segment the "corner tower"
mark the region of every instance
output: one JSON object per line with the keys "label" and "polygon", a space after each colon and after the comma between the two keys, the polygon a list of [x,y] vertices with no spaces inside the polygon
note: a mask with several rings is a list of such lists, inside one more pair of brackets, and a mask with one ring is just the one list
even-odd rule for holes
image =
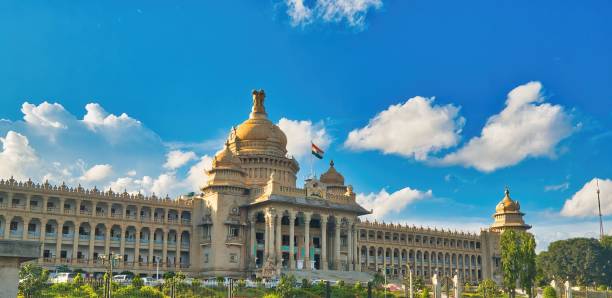
{"label": "corner tower", "polygon": [[526,224],[525,223],[523,218],[524,214],[520,210],[520,203],[511,199],[509,190],[506,186],[505,195],[498,205],[496,207],[496,211],[493,216],[494,222],[491,226],[491,231],[496,232],[502,232],[509,229],[525,231],[531,228],[531,226]]}

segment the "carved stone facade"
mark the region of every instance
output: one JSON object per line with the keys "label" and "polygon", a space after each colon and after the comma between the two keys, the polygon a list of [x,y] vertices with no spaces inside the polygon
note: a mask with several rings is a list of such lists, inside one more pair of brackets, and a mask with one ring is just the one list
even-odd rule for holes
{"label": "carved stone facade", "polygon": [[506,229],[529,229],[522,221],[518,203],[511,200],[508,192],[496,210],[494,225],[478,234],[363,221],[358,217],[371,213],[356,202],[353,188],[336,169],[332,160],[329,170],[318,178],[307,179],[302,189],[295,186],[300,164],[286,152],[287,139],[284,133],[268,119],[264,106],[265,92],[253,91],[253,107],[248,119],[231,130],[224,148],[214,158],[212,168],[202,175],[208,175],[208,181],[197,195],[172,199],[136,195],[63,186],[39,185],[30,182],[0,181],[0,238],[38,241],[44,243],[39,263],[50,268],[63,264],[95,273],[105,271],[98,256],[112,252],[124,257],[117,265],[117,271],[129,270],[139,274],[154,274],[158,265],[160,271],[181,271],[194,276],[273,276],[292,271],[329,271],[386,272],[389,278],[400,278],[411,270],[414,276],[429,280],[436,271],[441,276],[452,276],[456,271],[462,280],[475,283],[487,277],[500,278],[499,249],[499,233]]}

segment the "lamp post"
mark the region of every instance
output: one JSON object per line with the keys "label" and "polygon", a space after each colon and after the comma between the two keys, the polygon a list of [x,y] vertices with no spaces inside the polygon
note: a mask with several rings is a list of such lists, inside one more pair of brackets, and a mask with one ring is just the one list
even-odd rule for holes
{"label": "lamp post", "polygon": [[104,297],[109,298],[111,298],[112,294],[112,278],[114,262],[120,260],[121,256],[112,252],[111,251],[108,255],[104,255],[104,254],[100,255],[99,257],[103,262],[108,261],[109,270],[108,279],[105,286],[106,286],[105,293]]}

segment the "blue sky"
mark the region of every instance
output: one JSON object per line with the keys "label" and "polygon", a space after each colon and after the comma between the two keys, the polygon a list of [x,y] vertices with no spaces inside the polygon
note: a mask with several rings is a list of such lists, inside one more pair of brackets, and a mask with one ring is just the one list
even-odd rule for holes
{"label": "blue sky", "polygon": [[568,1],[387,1],[281,0],[277,1],[209,2],[189,1],[171,5],[157,1],[103,2],[38,2],[6,1],[0,3],[0,120],[2,144],[0,175],[102,187],[119,187],[174,195],[188,191],[202,181],[201,173],[232,127],[248,117],[251,89],[265,88],[267,112],[274,122],[282,122],[304,171],[308,171],[307,140],[314,137],[326,147],[326,159],[316,165],[321,173],[331,157],[366,206],[381,206],[375,216],[380,220],[475,230],[486,226],[506,184],[520,202],[528,223],[532,224],[541,250],[552,240],[598,233],[597,220],[593,215],[595,178],[601,179],[602,203],[608,233],[612,224],[612,109],[612,22],[608,13],[612,8],[607,1],[574,2]]}

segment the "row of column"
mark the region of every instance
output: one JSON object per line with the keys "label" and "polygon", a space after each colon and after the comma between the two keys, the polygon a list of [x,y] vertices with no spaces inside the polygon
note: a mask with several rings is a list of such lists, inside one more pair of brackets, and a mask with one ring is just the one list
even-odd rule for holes
{"label": "row of column", "polygon": [[[273,210],[267,209],[265,215],[264,246],[264,260],[270,260],[279,267],[282,262],[282,222],[283,214],[276,214]],[[350,271],[354,270],[359,271],[361,270],[357,245],[357,230],[352,221],[348,221],[347,240],[347,246],[348,268],[341,268],[340,252],[341,225],[337,219],[335,226],[334,233],[334,246],[333,269],[338,270],[348,269]],[[321,231],[321,245],[320,262],[322,270],[328,270],[329,263],[327,253],[327,242],[328,238],[327,233],[328,215],[320,215]],[[292,271],[296,269],[295,258],[295,221],[298,213],[294,211],[288,213],[289,223],[289,267]],[[304,221],[304,256],[305,270],[310,270],[310,224],[312,217],[312,212],[302,212]],[[252,263],[254,264],[256,256],[255,241],[256,236],[255,217],[253,215],[250,222],[251,256]]]}

